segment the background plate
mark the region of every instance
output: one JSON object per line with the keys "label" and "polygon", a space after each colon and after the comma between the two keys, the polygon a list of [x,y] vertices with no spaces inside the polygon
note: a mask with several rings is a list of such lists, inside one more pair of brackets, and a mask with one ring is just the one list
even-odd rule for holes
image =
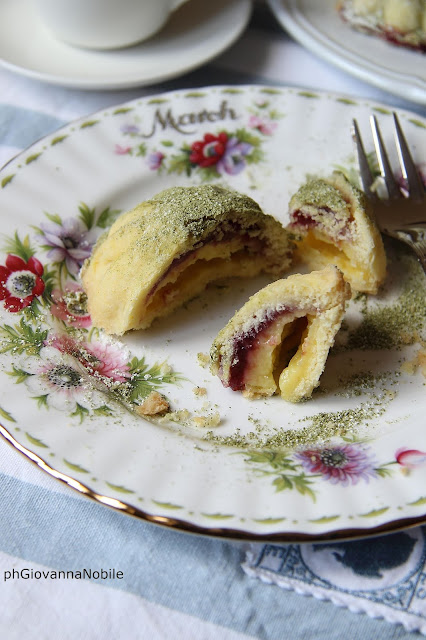
{"label": "background plate", "polygon": [[342,21],[335,9],[336,5],[335,0],[325,0],[320,3],[315,0],[268,0],[268,4],[282,26],[298,41],[315,54],[356,77],[393,94],[420,104],[426,105],[426,63],[422,54],[392,45],[378,38],[355,31]]}

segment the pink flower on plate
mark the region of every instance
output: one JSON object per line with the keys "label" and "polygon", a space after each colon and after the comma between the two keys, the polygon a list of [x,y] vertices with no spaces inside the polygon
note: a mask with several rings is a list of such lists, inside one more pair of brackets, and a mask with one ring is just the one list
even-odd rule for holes
{"label": "pink flower on plate", "polygon": [[48,406],[60,410],[75,411],[77,404],[85,406],[87,396],[90,390],[84,379],[84,372],[73,358],[48,347],[43,347],[37,357],[33,356],[28,359],[24,366],[27,376],[25,380],[25,384],[32,395],[39,397],[44,396]]}
{"label": "pink flower on plate", "polygon": [[309,449],[299,452],[296,456],[300,461],[303,467],[311,473],[319,474],[334,484],[340,483],[345,486],[350,483],[355,484],[361,479],[368,481],[370,477],[376,477],[376,472],[373,461],[364,447],[356,444],[343,444],[341,445],[332,445],[316,449]]}
{"label": "pink flower on plate", "polygon": [[82,407],[89,411],[102,406],[105,402],[105,394],[103,389],[98,389],[97,385],[93,384],[93,378],[87,374],[84,368],[74,357],[48,345],[41,348],[38,356],[30,356],[23,365],[23,370],[28,374],[25,378],[24,382],[31,395],[43,399],[48,407],[63,411],[74,412]]}
{"label": "pink flower on plate", "polygon": [[255,115],[251,115],[249,119],[249,126],[256,129],[265,135],[272,135],[278,125],[277,123],[267,119],[261,118]]}
{"label": "pink flower on plate", "polygon": [[122,155],[131,154],[132,148],[131,146],[123,146],[119,144],[117,144],[116,143],[114,152],[118,155]]}
{"label": "pink flower on plate", "polygon": [[108,343],[94,342],[85,342],[76,340],[65,334],[59,334],[49,338],[47,344],[65,354],[72,356],[78,360],[88,374],[102,381],[102,378],[107,378],[116,382],[126,382],[130,377],[130,369],[127,360],[127,354],[117,346]]}
{"label": "pink flower on plate", "polygon": [[61,320],[70,326],[85,328],[91,326],[91,319],[87,309],[87,296],[83,290],[78,284],[69,282],[65,285],[64,292],[58,289],[54,289],[51,294],[53,302],[50,309],[53,316]]}
{"label": "pink flower on plate", "polygon": [[97,360],[93,362],[84,365],[90,367],[94,375],[110,378],[119,382],[126,382],[130,377],[130,369],[127,360],[127,355],[117,346],[111,344],[98,342],[93,342],[85,346],[91,356]]}
{"label": "pink flower on plate", "polygon": [[397,463],[404,467],[411,468],[415,468],[415,467],[426,463],[426,453],[419,450],[401,448],[396,451],[395,455]]}

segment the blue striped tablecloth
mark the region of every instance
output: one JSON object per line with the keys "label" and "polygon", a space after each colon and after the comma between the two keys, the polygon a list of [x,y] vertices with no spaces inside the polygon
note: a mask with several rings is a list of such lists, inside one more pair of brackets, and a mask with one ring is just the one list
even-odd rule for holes
{"label": "blue striped tablecloth", "polygon": [[[379,640],[404,639],[414,636],[407,629],[420,629],[426,609],[409,612],[415,588],[420,603],[424,575],[423,560],[404,577],[404,585],[411,580],[411,597],[379,602],[370,587],[348,595],[322,578],[322,589],[315,589],[298,545],[277,548],[252,547],[243,568],[247,550],[240,544],[167,530],[121,514],[88,500],[40,471],[3,440],[0,444],[0,639],[8,640],[158,639],[236,640],[250,637],[268,640],[353,640],[360,638]],[[170,82],[144,88],[121,91],[91,92],[51,86],[0,69],[0,166],[31,143],[73,119],[116,103],[165,90],[221,84],[257,83],[299,86],[345,93],[424,113],[423,107],[405,102],[351,77],[307,52],[281,29],[265,7],[258,5],[248,29],[237,43],[207,66]],[[297,581],[289,578],[290,558],[305,566]],[[387,538],[388,554],[401,547],[401,538]],[[98,579],[79,579],[79,573],[86,569],[99,572]],[[351,549],[368,557],[368,543]],[[417,529],[416,545],[425,545],[422,529]],[[357,615],[350,610],[370,612],[366,615]],[[318,597],[304,597],[298,593],[313,594]],[[374,619],[370,616],[384,616],[388,620]]]}

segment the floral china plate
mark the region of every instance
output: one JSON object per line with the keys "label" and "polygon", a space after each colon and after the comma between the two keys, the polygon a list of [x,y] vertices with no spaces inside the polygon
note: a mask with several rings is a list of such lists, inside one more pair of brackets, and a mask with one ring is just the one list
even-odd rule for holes
{"label": "floral china plate", "polygon": [[[318,389],[309,401],[293,405],[277,397],[251,401],[224,387],[210,373],[205,361],[213,339],[239,306],[268,281],[266,277],[219,282],[175,313],[144,331],[133,332],[119,339],[108,337],[91,323],[78,274],[95,241],[121,213],[167,187],[212,182],[246,193],[285,224],[289,198],[309,175],[326,175],[338,168],[354,181],[357,177],[349,126],[355,116],[365,133],[370,112],[379,115],[385,137],[391,136],[392,120],[388,108],[339,95],[264,86],[223,86],[191,91],[185,90],[133,101],[75,122],[40,141],[6,165],[0,173],[2,228],[0,263],[0,434],[40,467],[77,490],[123,512],[178,529],[231,538],[283,540],[317,540],[360,536],[426,521],[425,357],[424,353],[425,279],[414,258],[403,248],[388,242],[389,276],[378,296],[357,296],[351,302]],[[399,114],[417,162],[426,139],[426,122],[408,111]],[[152,390],[166,396],[172,411],[163,418],[141,418],[137,409]]]}

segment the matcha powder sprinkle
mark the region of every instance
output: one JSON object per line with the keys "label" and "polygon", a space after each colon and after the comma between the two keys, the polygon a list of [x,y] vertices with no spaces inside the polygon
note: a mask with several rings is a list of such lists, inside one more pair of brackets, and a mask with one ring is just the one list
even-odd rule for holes
{"label": "matcha powder sprinkle", "polygon": [[363,319],[360,325],[349,333],[345,348],[351,350],[374,350],[399,348],[405,345],[410,345],[420,341],[426,320],[426,279],[414,259],[401,260],[400,269],[408,268],[408,273],[401,292],[395,301],[387,304],[369,306],[365,297],[362,311]]}

